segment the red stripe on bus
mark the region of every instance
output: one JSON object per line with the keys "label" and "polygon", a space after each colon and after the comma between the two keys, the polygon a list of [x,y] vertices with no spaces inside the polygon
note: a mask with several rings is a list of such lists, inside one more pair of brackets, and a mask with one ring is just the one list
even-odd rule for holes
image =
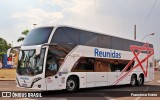
{"label": "red stripe on bus", "polygon": [[[142,46],[137,46],[131,45],[130,48],[134,55],[133,59],[130,61],[122,71],[122,73],[120,75],[121,77],[117,79],[114,83],[117,84],[131,72],[132,72],[132,70],[138,67],[139,65],[142,70],[145,76],[146,77],[147,77],[148,69],[147,71],[148,67],[148,58],[154,54],[154,52],[153,48],[150,48],[148,43],[146,43]],[[135,59],[137,60],[138,64],[136,65],[125,74],[122,76],[121,76],[127,69],[132,63]],[[138,56],[142,51],[146,50],[147,50],[147,55],[144,59],[140,61],[140,58],[139,60]],[[144,69],[142,65],[142,63],[144,63],[147,59],[146,72]],[[138,50],[138,53],[137,53],[133,50]]]}

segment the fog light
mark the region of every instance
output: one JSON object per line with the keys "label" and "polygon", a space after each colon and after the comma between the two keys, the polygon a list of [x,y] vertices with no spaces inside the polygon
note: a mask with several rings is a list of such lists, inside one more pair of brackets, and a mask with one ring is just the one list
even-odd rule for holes
{"label": "fog light", "polygon": [[38,88],[41,88],[41,85],[38,85]]}

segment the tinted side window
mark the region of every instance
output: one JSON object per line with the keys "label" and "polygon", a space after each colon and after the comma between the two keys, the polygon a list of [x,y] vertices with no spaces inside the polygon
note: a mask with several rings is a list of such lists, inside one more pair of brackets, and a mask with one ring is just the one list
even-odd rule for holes
{"label": "tinted side window", "polygon": [[59,27],[61,28],[58,28],[55,32],[51,41],[53,43],[63,43],[73,45],[78,45],[79,43],[79,31],[75,29],[71,28],[63,27]]}
{"label": "tinted side window", "polygon": [[[123,70],[130,61],[131,60],[127,60],[115,59],[110,59],[98,58],[96,59],[95,70],[97,72],[117,72],[118,70],[118,72]],[[127,71],[130,70],[129,68]]]}
{"label": "tinted side window", "polygon": [[[116,72],[117,71],[118,72],[123,70],[130,61],[131,60],[118,60],[112,59],[111,64],[111,68],[112,72]],[[129,68],[131,67],[129,66],[128,70],[126,71],[131,70]]]}
{"label": "tinted side window", "polygon": [[84,31],[80,31],[80,43],[81,45],[92,46],[98,47],[98,43],[97,40],[98,42],[97,34],[92,32]]}
{"label": "tinted side window", "polygon": [[[145,43],[133,41],[129,40],[125,40],[124,49],[124,50],[129,51],[131,51],[130,47],[131,45],[138,46],[143,46],[144,44]],[[141,53],[147,53],[147,51],[141,51]],[[133,51],[137,52],[140,51],[136,49]]]}
{"label": "tinted side window", "polygon": [[118,38],[116,37],[112,37],[112,49],[123,50],[124,50],[124,39]]}
{"label": "tinted side window", "polygon": [[[113,59],[97,58],[93,58],[83,57],[79,59],[75,64],[72,69],[73,72],[94,72],[92,71],[97,72],[119,72],[123,70],[127,65],[130,61],[130,60]],[[134,64],[134,60],[131,64],[125,71],[128,71],[133,68]]]}
{"label": "tinted side window", "polygon": [[94,69],[95,72],[111,72],[111,64],[105,59],[98,58],[97,60],[96,58]]}
{"label": "tinted side window", "polygon": [[99,47],[104,48],[111,48],[111,36],[103,35],[98,35],[98,41],[99,45],[98,43]]}
{"label": "tinted side window", "polygon": [[127,71],[131,70],[134,66],[135,62],[134,60],[129,67],[128,66]]}
{"label": "tinted side window", "polygon": [[89,58],[83,57],[79,59],[72,69],[73,72],[93,72],[94,70],[94,66],[95,62],[94,58]]}
{"label": "tinted side window", "polygon": [[60,27],[57,29],[56,30],[52,38],[51,43],[56,43],[60,46],[64,48],[69,52],[79,44],[79,31],[76,29],[71,28],[67,27]]}

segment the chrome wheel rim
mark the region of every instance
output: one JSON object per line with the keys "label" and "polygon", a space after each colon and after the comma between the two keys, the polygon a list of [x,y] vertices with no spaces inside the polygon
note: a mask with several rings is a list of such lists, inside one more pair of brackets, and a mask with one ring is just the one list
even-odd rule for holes
{"label": "chrome wheel rim", "polygon": [[132,81],[132,85],[135,85],[135,78],[133,78]]}
{"label": "chrome wheel rim", "polygon": [[142,84],[142,78],[140,76],[139,80],[139,84]]}
{"label": "chrome wheel rim", "polygon": [[73,90],[75,87],[75,82],[72,80],[68,80],[67,83],[68,90]]}

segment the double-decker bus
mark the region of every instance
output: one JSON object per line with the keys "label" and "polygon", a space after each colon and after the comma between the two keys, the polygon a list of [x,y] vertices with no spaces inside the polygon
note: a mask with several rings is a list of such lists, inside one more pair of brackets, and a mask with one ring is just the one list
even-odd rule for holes
{"label": "double-decker bus", "polygon": [[[20,49],[18,62],[16,74],[16,82],[18,87],[30,88],[31,89],[36,89],[44,91],[51,90],[60,90],[65,89],[68,91],[75,91],[81,88],[97,87],[104,86],[118,85],[127,84],[131,84],[132,86],[141,85],[154,79],[154,69],[153,65],[154,59],[154,50],[152,44],[126,39],[118,37],[90,31],[82,29],[72,27],[68,26],[54,26],[52,27],[41,27],[31,30],[24,40],[22,45],[18,47],[14,47]],[[15,48],[8,49],[8,55],[10,50]]]}

